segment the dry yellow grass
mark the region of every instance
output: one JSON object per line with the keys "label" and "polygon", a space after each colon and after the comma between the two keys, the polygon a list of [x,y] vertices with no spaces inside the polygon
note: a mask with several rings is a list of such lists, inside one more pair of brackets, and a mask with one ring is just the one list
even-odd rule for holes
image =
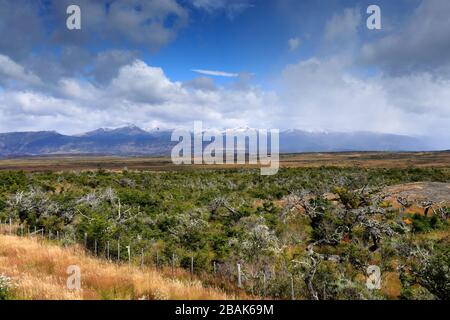
{"label": "dry yellow grass", "polygon": [[[12,278],[15,285],[14,298],[21,299],[59,300],[64,299],[175,299],[215,299],[219,300],[236,298],[216,289],[204,287],[199,280],[179,280],[164,276],[157,270],[149,267],[144,269],[134,266],[115,264],[89,256],[79,247],[66,248],[31,238],[0,235],[0,274],[4,274]],[[78,265],[81,270],[81,291],[68,291],[66,284],[68,275],[67,268],[71,265]]]}

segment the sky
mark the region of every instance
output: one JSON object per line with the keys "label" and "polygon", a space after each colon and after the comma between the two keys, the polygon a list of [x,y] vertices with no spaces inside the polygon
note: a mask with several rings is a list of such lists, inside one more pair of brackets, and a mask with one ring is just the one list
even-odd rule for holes
{"label": "sky", "polygon": [[[203,121],[205,128],[231,128],[242,127],[351,132],[367,131],[431,137],[438,148],[450,148],[450,0],[388,0],[384,1],[322,0],[124,0],[0,0],[0,132],[53,130],[66,134],[75,134],[103,127],[117,127],[132,124],[148,130],[156,129],[192,128],[194,121]],[[81,30],[69,30],[66,26],[67,6],[77,4],[81,10]],[[381,10],[381,30],[371,30],[366,26],[368,5],[378,5]]]}

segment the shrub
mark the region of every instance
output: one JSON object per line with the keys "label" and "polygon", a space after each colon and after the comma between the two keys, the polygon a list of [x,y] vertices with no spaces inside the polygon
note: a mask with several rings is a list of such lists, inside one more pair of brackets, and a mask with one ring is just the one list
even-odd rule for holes
{"label": "shrub", "polygon": [[419,233],[424,232],[428,232],[436,229],[440,229],[446,226],[447,222],[435,215],[431,217],[416,214],[412,216],[413,231]]}
{"label": "shrub", "polygon": [[12,292],[13,285],[11,280],[8,276],[1,274],[0,275],[0,300],[8,300],[12,298]]}

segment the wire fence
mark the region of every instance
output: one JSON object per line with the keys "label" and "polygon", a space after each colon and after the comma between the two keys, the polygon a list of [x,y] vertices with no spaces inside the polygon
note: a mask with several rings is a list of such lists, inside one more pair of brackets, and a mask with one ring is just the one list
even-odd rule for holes
{"label": "wire fence", "polygon": [[85,233],[81,241],[72,233],[60,231],[45,230],[44,228],[31,227],[25,224],[18,224],[10,219],[0,220],[0,235],[4,235],[35,238],[43,240],[56,242],[66,247],[74,244],[82,245],[86,252],[100,259],[105,259],[112,263],[122,264],[126,263],[130,265],[160,269],[170,268],[174,277],[178,269],[182,269],[190,273],[192,277],[198,276],[208,280],[207,282],[218,284],[222,282],[227,282],[233,287],[261,297],[274,296],[270,292],[274,285],[285,288],[277,288],[278,295],[280,290],[285,291],[284,297],[295,299],[296,278],[286,270],[277,273],[274,268],[264,266],[260,268],[248,267],[241,261],[212,261],[210,268],[197,267],[195,253],[181,256],[174,252],[169,253],[148,245],[141,236],[138,241],[124,241],[120,239],[109,239],[104,241],[90,237]]}

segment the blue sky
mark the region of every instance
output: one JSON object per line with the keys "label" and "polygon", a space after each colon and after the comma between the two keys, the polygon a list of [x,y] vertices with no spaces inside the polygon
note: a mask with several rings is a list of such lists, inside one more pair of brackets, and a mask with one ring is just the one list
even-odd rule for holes
{"label": "blue sky", "polygon": [[[265,79],[277,73],[287,64],[316,55],[327,55],[327,48],[321,47],[321,42],[326,23],[331,16],[343,8],[360,8],[361,14],[371,4],[375,3],[383,7],[383,17],[386,21],[385,28],[393,28],[395,23],[412,12],[419,1],[406,0],[388,1],[351,1],[347,0],[297,1],[259,1],[243,1],[250,5],[246,10],[230,18],[225,10],[218,10],[212,13],[204,10],[199,10],[189,6],[190,18],[189,24],[178,33],[176,39],[163,47],[157,52],[148,52],[145,47],[138,48],[142,53],[145,62],[163,67],[166,73],[173,79],[184,81],[190,79],[194,76],[190,69],[199,68],[214,70],[226,70],[230,72],[248,72],[255,75],[255,80],[263,84]],[[381,32],[374,32],[367,30],[363,25],[358,29],[362,39],[373,38],[379,36]],[[288,40],[292,38],[300,38],[302,50],[288,51]]]}
{"label": "blue sky", "polygon": [[[420,136],[433,135],[437,145],[449,146],[450,94],[450,21],[450,2],[445,0],[400,0],[378,1],[334,0],[305,1],[283,0],[129,0],[74,0],[16,1],[0,0],[0,98],[0,131],[56,130],[65,133],[76,133],[103,127],[115,127],[132,123],[147,129],[158,128],[190,127],[194,120],[202,120],[207,127],[225,128],[243,126],[286,129],[293,128],[311,131],[371,131]],[[82,30],[66,30],[66,11],[70,4],[80,5]],[[370,30],[366,27],[367,7],[373,3],[381,8],[382,30]],[[194,69],[207,70],[199,74]]]}

